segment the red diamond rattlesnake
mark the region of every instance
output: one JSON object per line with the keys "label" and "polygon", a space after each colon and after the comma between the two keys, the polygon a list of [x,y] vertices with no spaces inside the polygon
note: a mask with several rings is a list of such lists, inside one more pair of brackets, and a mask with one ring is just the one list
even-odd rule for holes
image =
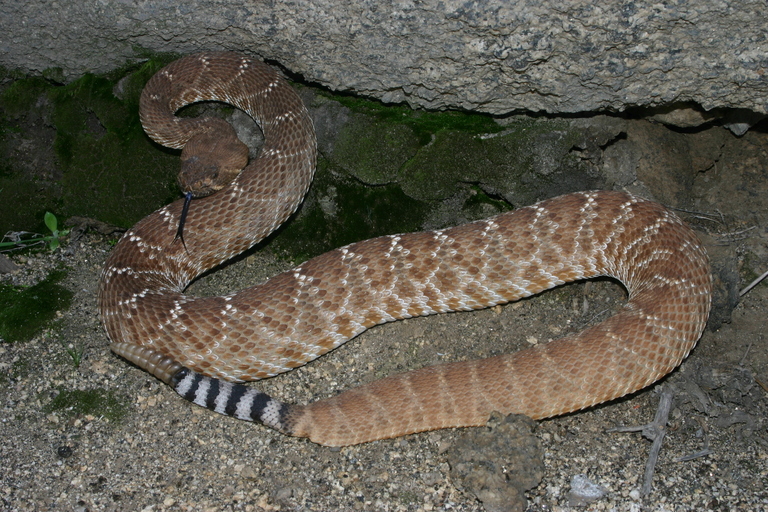
{"label": "red diamond rattlesnake", "polygon": [[[554,416],[609,400],[649,385],[676,367],[694,346],[704,328],[710,307],[711,281],[707,257],[695,234],[673,214],[657,204],[620,192],[591,192],[566,195],[482,221],[438,231],[389,236],[360,242],[326,253],[259,285],[223,297],[193,298],[181,293],[193,278],[262,240],[297,209],[314,173],[316,145],[311,120],[296,93],[268,66],[236,54],[211,53],[186,57],[164,68],[150,80],[142,96],[142,121],[153,140],[171,147],[182,148],[193,132],[206,132],[214,121],[175,118],[174,112],[187,103],[209,99],[225,101],[249,113],[261,126],[266,140],[260,156],[220,192],[195,200],[184,230],[186,248],[174,242],[181,206],[180,200],[151,214],[126,233],[109,258],[100,280],[99,310],[114,351],[172,385],[182,396],[218,412],[264,423],[283,432],[328,445],[347,445],[432,429],[485,424],[491,411],[523,413],[535,418]],[[629,291],[629,301],[616,315],[580,333],[509,355],[432,367],[386,378],[306,406],[284,404],[235,382],[260,379],[303,365],[374,325],[392,320],[449,311],[475,309],[512,301],[570,281],[603,275],[619,279]]]}

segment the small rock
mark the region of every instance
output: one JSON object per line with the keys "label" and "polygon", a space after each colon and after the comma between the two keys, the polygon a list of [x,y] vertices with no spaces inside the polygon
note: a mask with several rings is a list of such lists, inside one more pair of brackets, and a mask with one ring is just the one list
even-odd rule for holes
{"label": "small rock", "polygon": [[585,506],[594,501],[603,497],[608,492],[606,488],[590,481],[586,475],[580,474],[571,478],[571,490],[569,494],[569,505],[574,507],[581,506]]}

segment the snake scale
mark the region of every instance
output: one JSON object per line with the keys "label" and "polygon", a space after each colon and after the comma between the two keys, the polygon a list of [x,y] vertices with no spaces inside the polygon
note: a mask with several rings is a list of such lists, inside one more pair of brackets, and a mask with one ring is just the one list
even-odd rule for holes
{"label": "snake scale", "polygon": [[[174,242],[183,201],[174,202],[145,217],[124,235],[108,259],[100,279],[99,310],[113,351],[168,383],[185,398],[220,413],[262,423],[290,435],[307,437],[318,444],[343,446],[433,429],[484,425],[492,411],[543,418],[581,409],[643,388],[670,372],[686,357],[702,333],[709,313],[712,283],[707,256],[695,234],[671,212],[657,204],[623,192],[601,191],[568,194],[484,220],[442,230],[380,237],[330,251],[260,284],[225,296],[197,298],[182,293],[192,279],[261,241],[296,210],[310,184],[315,167],[316,145],[312,122],[299,96],[269,66],[235,53],[203,53],[182,58],[159,71],[148,83],[141,97],[141,121],[152,140],[175,149],[202,143],[203,151],[181,157],[196,162],[220,153],[218,144],[206,151],[205,145],[216,139],[222,120],[178,118],[174,113],[184,105],[203,100],[224,101],[248,113],[261,126],[266,140],[259,156],[218,192],[194,200],[184,230],[185,246]],[[628,291],[628,301],[616,315],[579,333],[514,353],[485,359],[439,365],[389,377],[307,405],[285,404],[243,384],[301,366],[375,325],[399,319],[451,311],[477,309],[513,301],[570,281],[606,275],[621,281]]]}

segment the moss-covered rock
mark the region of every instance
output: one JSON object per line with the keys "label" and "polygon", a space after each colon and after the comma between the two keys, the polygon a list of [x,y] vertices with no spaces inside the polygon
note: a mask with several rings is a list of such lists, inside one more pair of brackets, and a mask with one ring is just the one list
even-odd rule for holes
{"label": "moss-covered rock", "polygon": [[382,122],[368,116],[357,114],[351,117],[349,122],[342,127],[336,138],[333,152],[327,157],[336,165],[368,185],[379,185],[391,183],[396,180],[401,169],[420,149],[419,139],[411,127],[404,124]]}
{"label": "moss-covered rock", "polygon": [[544,119],[522,119],[509,122],[502,133],[471,133],[464,131],[445,130],[436,133],[432,143],[424,147],[401,169],[398,180],[407,196],[426,201],[441,201],[453,194],[461,183],[476,184],[486,191],[502,197],[517,205],[530,203],[542,198],[544,191],[559,190],[564,191],[595,186],[587,171],[570,152],[579,135],[564,121]]}
{"label": "moss-covered rock", "polygon": [[[57,131],[55,145],[56,154],[63,172],[61,202],[61,213],[65,216],[78,215],[92,217],[123,227],[129,227],[150,211],[178,197],[175,177],[179,164],[177,155],[159,149],[144,133],[138,119],[138,98],[141,88],[128,86],[124,89],[122,101],[112,93],[116,84],[106,78],[89,75],[63,88],[58,88],[50,93],[54,100],[54,123]],[[136,74],[125,79],[131,84],[137,81],[144,82],[151,74],[142,68]],[[154,72],[154,66],[146,66]]]}
{"label": "moss-covered rock", "polygon": [[178,196],[174,181],[179,159],[171,152],[159,150],[144,134],[138,119],[138,99],[144,84],[153,73],[171,58],[158,58],[102,76],[86,75],[68,85],[61,85],[50,72],[43,77],[19,78],[0,91],[0,151],[3,163],[0,167],[0,232],[42,230],[43,213],[49,209],[64,217],[77,215],[91,217],[123,227],[130,226],[148,212]]}
{"label": "moss-covered rock", "polygon": [[[527,204],[555,192],[599,186],[599,180],[571,151],[579,136],[567,121],[523,117],[501,120],[485,115],[457,112],[423,112],[342,95],[333,95],[301,87],[317,127],[320,151],[317,178],[299,214],[275,237],[281,253],[296,261],[344,244],[377,235],[439,227],[503,211],[512,205]],[[102,76],[88,75],[62,86],[54,70],[41,77],[16,80],[0,92],[0,150],[3,156],[0,177],[0,230],[42,230],[42,217],[47,209],[63,217],[86,216],[127,228],[149,212],[180,196],[174,180],[179,164],[178,154],[150,142],[139,124],[138,100],[145,83],[170,57],[150,58],[144,63]]]}

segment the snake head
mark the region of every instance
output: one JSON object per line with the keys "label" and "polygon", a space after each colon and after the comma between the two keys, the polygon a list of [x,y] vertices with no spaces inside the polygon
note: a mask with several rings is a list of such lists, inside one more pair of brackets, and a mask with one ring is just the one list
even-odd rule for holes
{"label": "snake head", "polygon": [[207,119],[204,125],[209,128],[189,139],[182,150],[181,160],[182,164],[177,178],[180,187],[186,196],[174,241],[179,239],[186,249],[183,233],[186,220],[192,198],[204,197],[220,190],[230,184],[248,163],[248,147],[239,140],[230,124],[218,119]]}
{"label": "snake head", "polygon": [[209,124],[209,129],[192,137],[183,148],[181,156],[181,169],[178,175],[178,183],[185,194],[191,193],[194,198],[204,197],[222,189],[232,182],[235,178],[248,163],[248,148],[237,137],[230,124],[220,120]]}

